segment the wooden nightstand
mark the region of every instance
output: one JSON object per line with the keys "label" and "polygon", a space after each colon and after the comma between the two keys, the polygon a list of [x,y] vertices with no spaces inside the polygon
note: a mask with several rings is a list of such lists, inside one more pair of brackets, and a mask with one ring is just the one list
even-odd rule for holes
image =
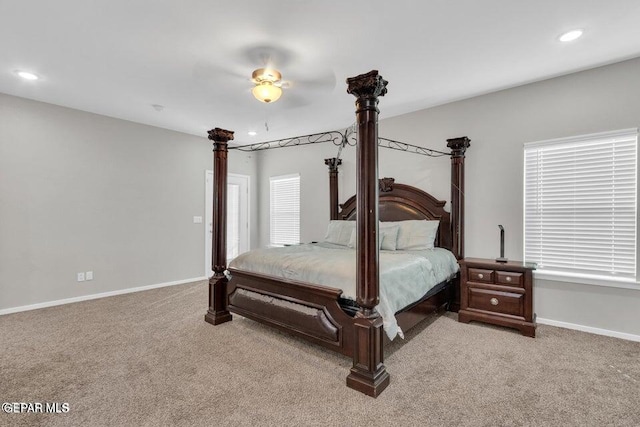
{"label": "wooden nightstand", "polygon": [[459,261],[461,270],[460,288],[461,296],[460,310],[458,314],[460,322],[467,323],[473,320],[519,329],[523,335],[535,337],[536,324],[533,309],[533,272],[536,268],[534,264],[512,261],[501,263],[488,259],[466,258]]}

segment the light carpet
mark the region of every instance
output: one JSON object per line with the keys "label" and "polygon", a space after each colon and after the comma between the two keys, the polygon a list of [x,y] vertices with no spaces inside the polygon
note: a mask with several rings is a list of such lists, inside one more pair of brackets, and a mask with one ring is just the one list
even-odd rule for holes
{"label": "light carpet", "polygon": [[0,425],[59,426],[197,426],[204,425],[241,426],[321,425],[346,426],[640,426],[640,343],[540,325],[535,340],[520,335],[517,331],[480,324],[460,324],[452,313],[428,320],[406,335],[409,339],[387,347],[385,362],[392,384],[375,400],[344,386],[352,360],[235,315],[232,322],[214,327],[203,320],[207,304],[207,284],[200,282],[4,316],[0,316],[0,402],[68,402],[70,411],[62,414],[0,414]]}

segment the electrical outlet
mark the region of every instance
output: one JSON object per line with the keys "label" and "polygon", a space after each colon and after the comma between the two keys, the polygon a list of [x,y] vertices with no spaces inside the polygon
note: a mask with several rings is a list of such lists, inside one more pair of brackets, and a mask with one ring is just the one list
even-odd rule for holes
{"label": "electrical outlet", "polygon": [[194,216],[193,219],[193,223],[194,223],[198,224],[203,222],[203,220],[202,216]]}
{"label": "electrical outlet", "polygon": [[85,279],[88,281],[93,280],[93,271],[87,271],[85,274]]}
{"label": "electrical outlet", "polygon": [[85,281],[85,273],[83,272],[79,273],[77,273],[77,281],[80,282]]}

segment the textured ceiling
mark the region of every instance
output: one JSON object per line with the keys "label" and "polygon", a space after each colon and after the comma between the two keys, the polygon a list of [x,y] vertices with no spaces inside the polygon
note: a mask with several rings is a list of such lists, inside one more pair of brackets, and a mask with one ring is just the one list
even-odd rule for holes
{"label": "textured ceiling", "polygon": [[[60,0],[56,1],[0,0],[0,92],[202,136],[215,125],[236,131],[236,141],[247,143],[347,127],[354,119],[353,96],[346,94],[345,78],[376,69],[389,81],[388,94],[380,102],[381,118],[640,56],[640,0],[545,0],[529,1],[495,0],[366,1],[308,0],[257,1],[199,0]],[[261,104],[251,96],[250,72],[270,61],[291,85],[276,104]],[[556,37],[574,27],[586,30],[583,38],[563,45]],[[30,83],[17,77],[15,70],[32,70],[42,78]],[[153,103],[165,106],[161,112],[152,108]],[[250,129],[259,132],[254,138],[246,135]]]}

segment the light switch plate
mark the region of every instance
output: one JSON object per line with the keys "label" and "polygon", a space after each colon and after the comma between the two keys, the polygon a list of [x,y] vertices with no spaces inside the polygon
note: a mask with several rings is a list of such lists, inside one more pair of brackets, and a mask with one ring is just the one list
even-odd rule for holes
{"label": "light switch plate", "polygon": [[193,223],[194,223],[198,224],[203,222],[203,220],[202,216],[194,216],[193,219]]}

